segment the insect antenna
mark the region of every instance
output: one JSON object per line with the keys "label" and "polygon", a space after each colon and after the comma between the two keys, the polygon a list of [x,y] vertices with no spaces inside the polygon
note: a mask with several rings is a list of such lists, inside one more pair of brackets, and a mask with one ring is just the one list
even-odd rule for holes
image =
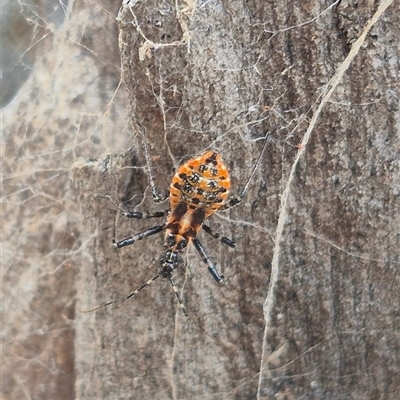
{"label": "insect antenna", "polygon": [[177,288],[172,278],[170,277],[168,278],[170,282],[181,309],[186,318],[192,323],[196,326],[202,331],[211,339],[215,342],[216,342],[215,338],[214,338],[200,325],[195,321],[188,315],[186,307],[184,305]]}
{"label": "insect antenna", "polygon": [[125,297],[105,303],[88,310],[81,310],[80,312],[84,313],[88,313],[93,312],[102,308],[104,308],[110,305],[118,303],[124,301],[128,300],[140,291],[147,286],[151,285],[156,279],[160,277],[159,273],[138,288]]}
{"label": "insect antenna", "polygon": [[[88,310],[80,310],[81,313],[90,313],[117,303],[125,301],[131,298],[140,291],[146,287],[152,284],[156,279],[160,277],[159,273],[138,288],[125,297],[105,303]],[[188,320],[196,326],[202,331],[211,339],[216,342],[215,338],[214,338],[199,324],[191,318],[188,314],[186,307],[185,307],[177,288],[172,278],[168,277],[169,280],[176,297],[178,301],[180,307],[183,313]]]}

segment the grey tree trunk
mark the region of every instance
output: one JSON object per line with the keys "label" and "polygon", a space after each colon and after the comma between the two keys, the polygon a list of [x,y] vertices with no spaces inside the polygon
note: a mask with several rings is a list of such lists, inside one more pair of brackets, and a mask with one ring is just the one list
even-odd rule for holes
{"label": "grey tree trunk", "polygon": [[[399,62],[400,8],[398,2],[282,2],[152,1],[125,1],[119,11],[108,2],[78,3],[47,40],[26,84],[4,112],[3,124],[6,141],[3,174],[5,200],[3,210],[4,328],[3,398],[87,399],[400,399],[400,161]],[[167,210],[169,203],[152,203],[143,148],[146,142],[157,188],[165,193],[178,164],[212,147],[220,152],[232,175],[232,194],[241,191],[252,171],[269,133],[269,143],[242,203],[233,209],[215,214],[206,222],[217,232],[236,240],[234,251],[201,231],[198,237],[226,280],[217,285],[193,247],[184,253],[173,276],[190,318],[183,315],[168,280],[159,279],[130,299],[88,314],[78,312],[125,296],[157,274],[164,239],[162,233],[115,251],[110,243],[164,222],[166,218],[143,220],[125,219],[117,210]],[[117,68],[122,59],[122,81]],[[50,78],[42,78],[50,69]]]}

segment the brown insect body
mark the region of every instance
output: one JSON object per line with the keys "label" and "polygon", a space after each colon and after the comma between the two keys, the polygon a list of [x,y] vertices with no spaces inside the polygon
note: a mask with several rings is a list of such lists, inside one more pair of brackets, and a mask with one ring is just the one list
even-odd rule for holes
{"label": "brown insect body", "polygon": [[[160,277],[169,280],[179,304],[184,314],[188,317],[187,313],[177,288],[172,278],[173,272],[178,266],[178,253],[183,251],[191,241],[216,282],[222,282],[224,278],[219,272],[197,237],[200,228],[213,237],[231,248],[235,248],[235,241],[219,234],[202,222],[222,207],[226,210],[239,204],[246,193],[267,146],[267,139],[249,178],[243,188],[238,195],[228,199],[231,184],[229,173],[219,154],[215,151],[209,151],[198,157],[190,160],[180,166],[172,180],[169,193],[170,207],[166,223],[156,225],[125,239],[113,243],[113,247],[120,248],[131,245],[150,236],[166,230],[165,245],[166,250],[160,258],[159,270],[157,274],[128,295],[123,298],[111,301],[85,312],[93,311],[131,298]],[[164,216],[167,212],[155,212],[125,211],[121,210],[121,214],[129,218],[139,219],[156,218]],[[163,198],[158,195],[151,173],[150,161],[145,143],[146,158],[149,174],[149,182],[154,200],[158,202]],[[205,332],[201,325],[196,325]]]}
{"label": "brown insect body", "polygon": [[166,234],[165,247],[172,251],[182,251],[194,237],[195,238],[202,225],[203,221],[219,209],[228,199],[230,187],[231,186],[229,172],[218,153],[214,151],[209,151],[204,154],[196,158],[192,159],[181,165],[172,180],[170,187],[170,213],[166,225]]}

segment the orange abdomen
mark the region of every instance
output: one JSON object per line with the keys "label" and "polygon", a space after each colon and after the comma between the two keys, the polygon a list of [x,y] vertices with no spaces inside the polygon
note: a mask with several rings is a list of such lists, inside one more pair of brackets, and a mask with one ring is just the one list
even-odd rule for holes
{"label": "orange abdomen", "polygon": [[173,178],[170,188],[170,212],[166,226],[166,247],[174,251],[182,251],[187,245],[197,234],[204,220],[219,209],[228,199],[230,187],[231,186],[229,173],[219,154],[214,151],[208,151],[203,155],[188,161],[180,166]]}
{"label": "orange abdomen", "polygon": [[170,202],[171,212],[180,203],[185,203],[191,211],[200,208],[204,209],[206,218],[215,212],[224,204],[228,197],[231,184],[229,173],[219,154],[214,151],[209,151],[202,155],[188,161],[180,166],[173,178],[170,188]]}

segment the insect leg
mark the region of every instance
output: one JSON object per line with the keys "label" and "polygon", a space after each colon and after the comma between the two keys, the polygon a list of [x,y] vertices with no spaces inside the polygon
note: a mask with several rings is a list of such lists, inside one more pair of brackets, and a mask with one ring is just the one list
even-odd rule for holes
{"label": "insect leg", "polygon": [[112,200],[110,196],[98,196],[101,198],[107,198],[119,212],[122,216],[129,218],[142,219],[157,218],[162,217],[168,214],[169,210],[163,211],[152,212],[150,211],[140,212],[136,211],[130,212],[132,211],[126,211],[122,209]]}
{"label": "insect leg", "polygon": [[126,218],[144,219],[157,218],[165,216],[168,212],[169,211],[151,212],[144,212],[132,211],[134,212],[120,210],[120,214],[123,216],[128,217]]}
{"label": "insect leg", "polygon": [[134,243],[139,240],[142,240],[147,237],[158,233],[164,230],[166,225],[167,224],[162,224],[164,225],[160,225],[152,227],[131,237],[122,240],[117,242],[113,241],[113,247],[118,248],[119,248],[130,245]]}
{"label": "insect leg", "polygon": [[228,238],[224,236],[221,237],[221,235],[219,233],[215,232],[207,225],[203,223],[202,226],[203,230],[210,235],[216,239],[220,239],[221,242],[226,245],[230,246],[231,248],[235,248],[236,244],[235,241]]}
{"label": "insect leg", "polygon": [[192,241],[197,251],[198,251],[202,258],[203,262],[207,264],[208,268],[208,270],[217,282],[221,282],[224,278],[224,276],[219,274],[215,267],[212,263],[200,241],[196,238],[193,238]]}

